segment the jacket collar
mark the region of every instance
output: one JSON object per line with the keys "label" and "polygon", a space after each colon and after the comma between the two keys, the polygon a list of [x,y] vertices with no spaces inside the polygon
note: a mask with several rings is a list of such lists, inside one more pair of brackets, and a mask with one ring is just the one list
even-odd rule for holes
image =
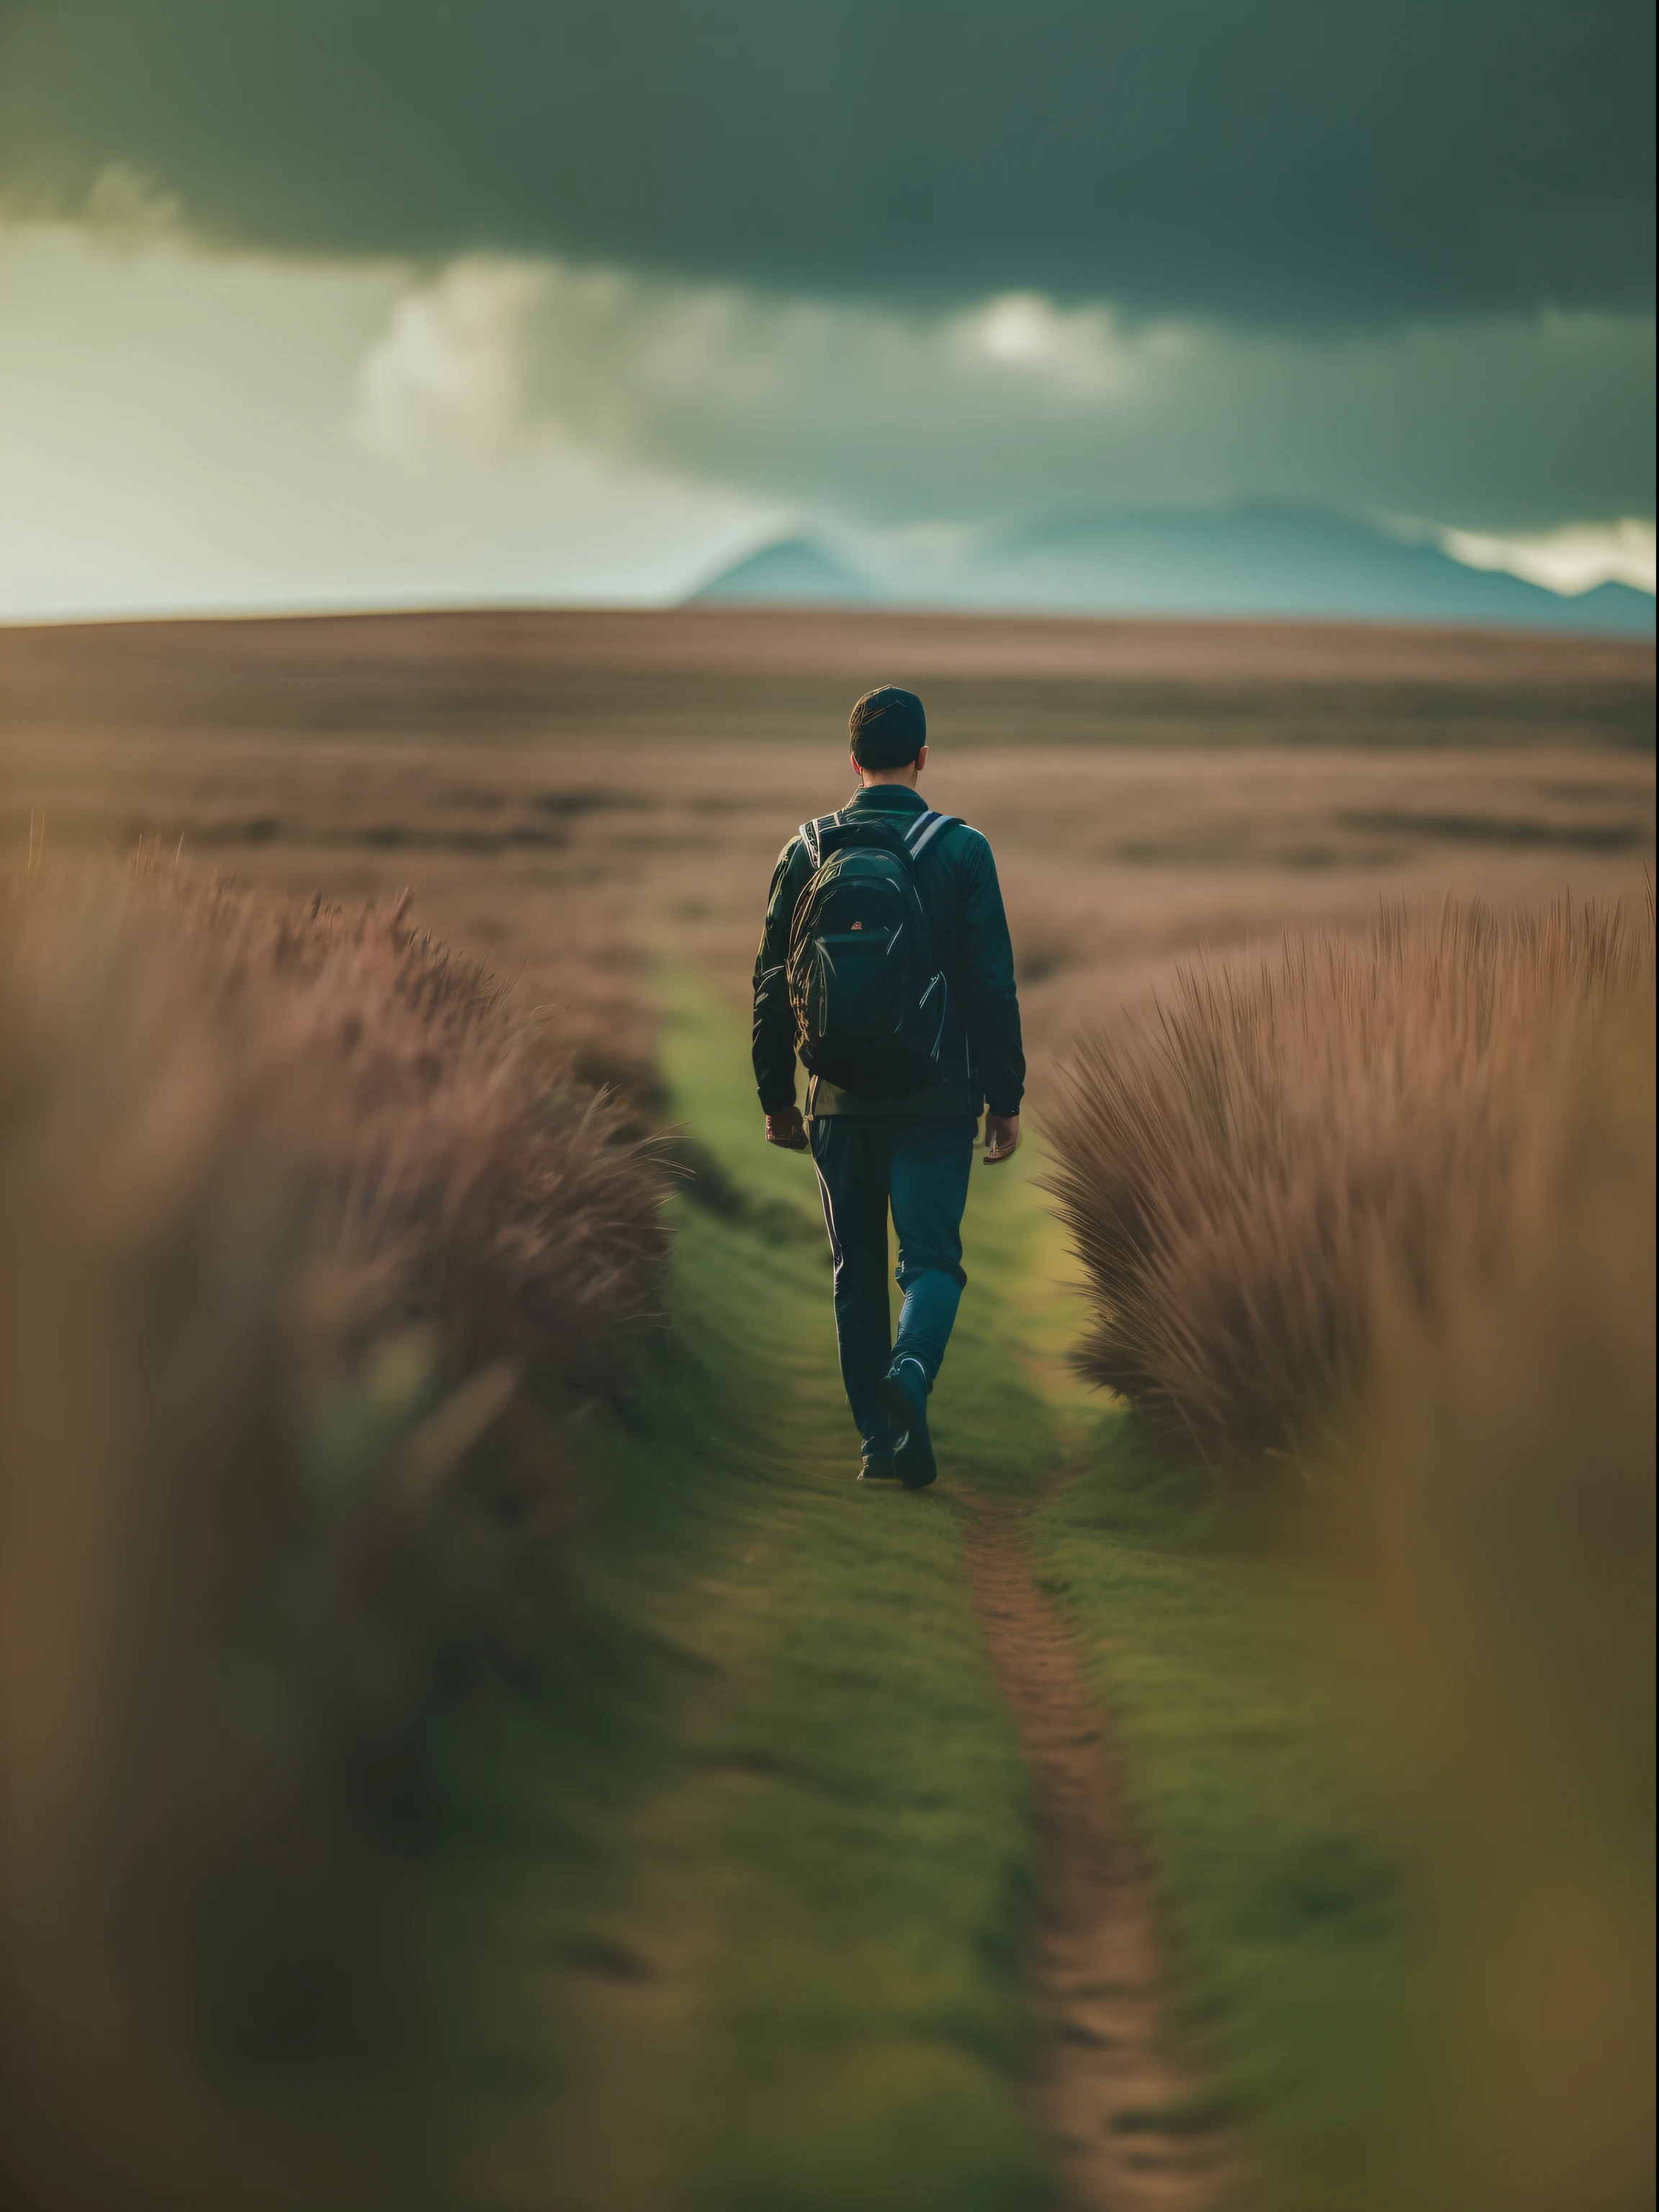
{"label": "jacket collar", "polygon": [[899,784],[872,787],[861,786],[848,804],[849,808],[915,814],[927,811],[927,802],[915,787]]}

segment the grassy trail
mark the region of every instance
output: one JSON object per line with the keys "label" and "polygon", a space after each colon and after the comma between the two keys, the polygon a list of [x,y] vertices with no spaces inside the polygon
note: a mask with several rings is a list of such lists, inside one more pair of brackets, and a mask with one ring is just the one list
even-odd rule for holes
{"label": "grassy trail", "polygon": [[[594,1424],[586,1449],[589,1503],[571,1595],[576,1674],[520,1715],[525,1741],[477,1750],[483,1772],[539,1775],[489,1905],[500,1926],[535,1926],[534,1954],[501,2054],[552,2047],[535,2125],[523,2124],[524,2083],[504,2083],[505,2130],[488,2202],[591,2212],[665,2207],[1030,2208],[1048,2201],[1048,2154],[1021,2090],[1036,2043],[1020,1968],[1033,1880],[1030,1791],[1012,1720],[994,1682],[963,1574],[963,1514],[944,1493],[914,1498],[856,1484],[856,1441],[838,1394],[823,1237],[809,1163],[762,1152],[732,1030],[702,1008],[669,1025],[665,1059],[688,1123],[744,1194],[735,1213],[678,1199],[670,1333],[645,1358],[625,1420]],[[1041,1483],[1059,1449],[1054,1419],[982,1309],[952,1350],[962,1379],[940,1445],[988,1489]],[[1012,1249],[1024,1233],[1013,1206],[1000,1232]]]}
{"label": "grassy trail", "polygon": [[[970,1222],[974,1282],[939,1398],[938,1437],[945,1475],[931,1496],[848,1490],[855,1440],[837,1385],[811,1164],[763,1150],[735,1041],[684,991],[666,1056],[691,1122],[727,1174],[766,1186],[773,1209],[805,1208],[816,1262],[801,1326],[818,1352],[773,1408],[792,1420],[785,1464],[824,1467],[832,1487],[828,1515],[872,1514],[888,1605],[907,1605],[912,1627],[930,1628],[907,1591],[908,1524],[915,1515],[947,1518],[956,1585],[948,1595],[954,1628],[967,1610],[988,1654],[1000,1706],[986,1708],[982,1688],[953,1718],[1000,1740],[1012,1718],[1031,1801],[1022,1838],[1021,1886],[1040,1892],[1027,1903],[1038,1937],[1019,1945],[1023,1981],[1038,2014],[1038,2042],[1024,2052],[1051,2166],[1070,2203],[1127,2212],[1214,2204],[1217,2146],[1195,2139],[1194,2081],[1161,2050],[1162,1960],[1149,1887],[1115,1815],[1117,1792],[1102,1727],[1065,1623],[1037,1589],[1020,1525],[1062,1473],[1062,1451],[1078,1443],[1075,1399],[1061,1356],[1063,1279],[1051,1223],[1032,1189],[1033,1150],[1008,1170],[975,1173]],[[907,1702],[927,1675],[917,1653],[882,1688],[884,1699]],[[943,2189],[937,2138],[915,2176],[918,2187]],[[930,1725],[927,1759],[938,1760],[940,1743]],[[936,1866],[929,1883],[948,1885],[949,1869]],[[1162,2124],[1164,2111],[1179,2107],[1175,2132]]]}
{"label": "grassy trail", "polygon": [[1085,1665],[1075,1627],[1039,1584],[1028,1539],[1029,1508],[976,1501],[968,1558],[970,1582],[1000,1686],[1017,1719],[1036,1800],[1040,1882],[1028,1955],[1028,1981],[1050,2033],[1043,2063],[1032,2082],[1034,2102],[1047,2127],[1065,2204],[1080,2212],[1218,2212],[1243,2193],[1238,2145],[1206,2090],[1192,2051],[1179,2051],[1169,2033],[1170,1980],[1152,1881],[1145,1853],[1124,1815],[1121,1763]]}
{"label": "grassy trail", "polygon": [[[1376,1952],[1375,1886],[1341,1784],[1328,1774],[1328,1718],[1284,1660],[1310,1618],[1295,1573],[1227,1550],[1187,1498],[1168,1497],[1064,1383],[1055,1235],[1030,1185],[1030,1161],[975,1176],[966,1231],[970,1285],[936,1403],[942,1484],[918,1497],[862,1486],[836,1370],[827,1264],[810,1164],[761,1145],[738,1029],[695,988],[677,981],[663,1059],[685,1125],[715,1164],[717,1207],[678,1198],[670,1329],[645,1358],[623,1418],[594,1422],[583,1445],[587,1504],[552,1676],[467,1731],[459,1779],[475,1824],[456,1858],[485,1955],[518,1960],[472,2103],[467,2205],[564,2211],[1030,2211],[1057,2202],[1201,2205],[1224,2137],[1202,2138],[1232,2112],[1282,2166],[1290,2203],[1329,2110],[1299,2089],[1332,2027],[1332,1985]],[[1181,2021],[1217,2072],[1224,2105],[1156,2057],[1154,1902],[1172,1937]],[[1120,1787],[1151,1855],[1143,1874],[1098,1823],[1120,1781],[1083,1741],[1109,1705],[1127,1759]],[[1040,1881],[1052,1895],[1080,1883],[1095,1935],[1056,1954],[1052,1919],[1030,1948]],[[1059,2157],[1048,2126],[1074,2133],[1079,2112],[1112,2153]],[[1113,1857],[1113,1878],[1089,1887],[1089,1856]],[[1066,2022],[1056,2065],[1044,2005]]]}

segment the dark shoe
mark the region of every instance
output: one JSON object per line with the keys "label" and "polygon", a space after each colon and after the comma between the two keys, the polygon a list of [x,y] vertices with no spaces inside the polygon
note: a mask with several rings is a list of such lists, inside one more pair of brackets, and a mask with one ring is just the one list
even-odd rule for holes
{"label": "dark shoe", "polygon": [[897,1479],[893,1456],[890,1452],[877,1453],[873,1452],[866,1455],[862,1461],[859,1480],[867,1481],[890,1481]]}
{"label": "dark shoe", "polygon": [[927,1426],[925,1401],[930,1386],[919,1360],[910,1356],[896,1360],[882,1387],[883,1403],[895,1438],[894,1465],[898,1479],[907,1489],[920,1489],[935,1481],[937,1468]]}

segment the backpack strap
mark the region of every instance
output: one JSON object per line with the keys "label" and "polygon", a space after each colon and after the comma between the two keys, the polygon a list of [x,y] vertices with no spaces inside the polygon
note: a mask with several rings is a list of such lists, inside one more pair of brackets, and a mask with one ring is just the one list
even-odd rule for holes
{"label": "backpack strap", "polygon": [[[960,818],[928,810],[915,817],[901,836],[914,862],[938,833]],[[807,854],[813,872],[822,865],[822,840],[824,830],[842,826],[843,816],[840,811],[802,823],[797,834]]]}
{"label": "backpack strap", "polygon": [[814,874],[821,865],[821,832],[826,827],[841,825],[842,816],[839,811],[832,814],[805,822],[799,826],[798,836],[807,854]]}
{"label": "backpack strap", "polygon": [[917,860],[937,834],[959,818],[928,810],[915,818],[904,835],[912,860]]}

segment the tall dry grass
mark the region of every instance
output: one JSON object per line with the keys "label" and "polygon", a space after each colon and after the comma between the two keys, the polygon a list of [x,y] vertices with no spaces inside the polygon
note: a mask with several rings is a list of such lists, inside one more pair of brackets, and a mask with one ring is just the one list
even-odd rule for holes
{"label": "tall dry grass", "polygon": [[514,1013],[477,968],[414,930],[402,908],[349,913],[246,894],[149,859],[127,875],[13,878],[0,895],[0,1730],[3,2159],[8,2202],[30,2207],[421,2203],[431,2185],[416,2117],[404,2108],[390,2136],[356,2124],[350,2087],[405,2038],[412,2005],[394,1895],[377,1838],[389,1757],[442,1625],[545,1566],[570,1510],[557,1414],[604,1387],[623,1335],[652,1308],[665,1255],[660,1172],[605,1099],[575,1089],[545,1022]]}
{"label": "tall dry grass", "polygon": [[1430,921],[1389,914],[1367,942],[1304,939],[1273,969],[1187,971],[1170,1003],[1078,1055],[1057,1121],[1058,1187],[1097,1300],[1087,1365],[1171,1436],[1235,1466],[1279,1453],[1346,1505],[1331,1523],[1378,1694],[1372,1723],[1389,1733],[1397,1814],[1429,1942],[1411,2056],[1377,2051],[1390,2090],[1357,2125],[1330,2188],[1357,2211],[1630,2212],[1653,2201],[1655,927],[1646,916],[1565,905],[1506,924],[1458,906]]}
{"label": "tall dry grass", "polygon": [[1581,1057],[1609,1012],[1652,996],[1655,933],[1626,909],[1563,903],[1502,921],[1477,906],[1450,903],[1435,918],[1387,911],[1367,939],[1316,933],[1289,941],[1276,965],[1187,967],[1152,1012],[1087,1037],[1062,1070],[1050,1131],[1059,1159],[1051,1184],[1084,1267],[1095,1310],[1079,1358],[1087,1375],[1128,1400],[1153,1425],[1216,1464],[1278,1458],[1306,1466],[1328,1450],[1367,1382],[1380,1297],[1395,1284],[1420,1312],[1437,1310],[1448,1255],[1501,1243],[1534,1109]]}
{"label": "tall dry grass", "polygon": [[1370,1383],[1352,1431],[1351,1564],[1392,1733],[1405,1832],[1415,1838],[1437,1942],[1428,2090],[1414,2111],[1389,2110],[1357,2212],[1409,2203],[1426,2212],[1632,2212],[1654,2202],[1655,1384],[1655,1030],[1651,997],[1607,1006],[1595,1032],[1535,1097],[1512,1167],[1502,1235],[1485,1253],[1467,1246],[1449,1261],[1434,1316],[1392,1289],[1383,1296]]}

